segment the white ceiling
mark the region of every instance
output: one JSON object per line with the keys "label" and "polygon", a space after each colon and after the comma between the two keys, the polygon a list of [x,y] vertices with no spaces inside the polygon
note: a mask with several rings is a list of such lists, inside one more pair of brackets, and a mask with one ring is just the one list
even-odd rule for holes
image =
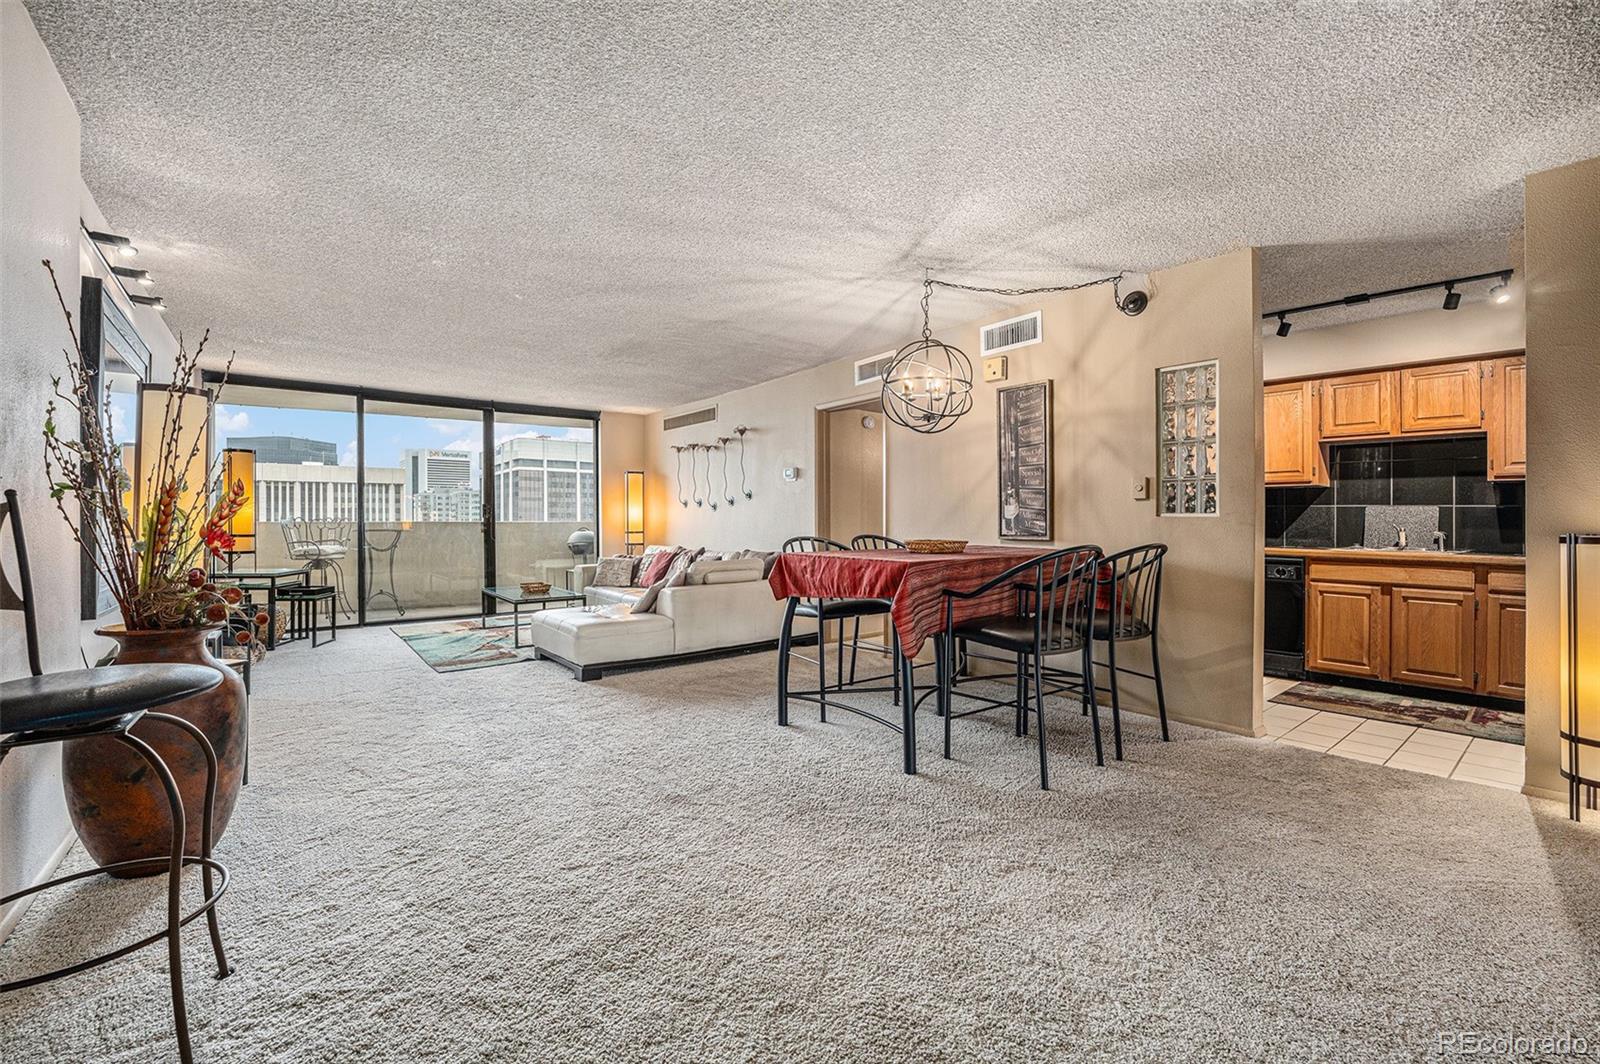
{"label": "white ceiling", "polygon": [[[118,2],[114,0],[29,0],[28,6],[83,115],[85,177],[105,214],[139,244],[178,329],[210,328],[245,372],[599,408],[661,408],[834,359],[894,348],[916,330],[922,268],[979,284],[1052,283],[1165,266],[1256,243],[1264,249],[1263,309],[1501,267],[1521,218],[1521,176],[1600,153],[1600,20],[1591,4],[1123,3],[1068,9],[1057,3],[712,4],[690,0],[643,4]],[[935,295],[936,325],[999,308]]]}

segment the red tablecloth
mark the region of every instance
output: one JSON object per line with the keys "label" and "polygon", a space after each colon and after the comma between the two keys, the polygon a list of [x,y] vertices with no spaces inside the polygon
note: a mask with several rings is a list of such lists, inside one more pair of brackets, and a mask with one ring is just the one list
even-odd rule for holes
{"label": "red tablecloth", "polygon": [[[1047,547],[970,546],[961,554],[919,554],[901,550],[786,553],[779,556],[768,579],[776,598],[868,598],[892,600],[891,617],[906,657],[917,654],[926,638],[943,630],[944,619],[943,589],[967,591],[1010,568],[1051,550]],[[972,600],[955,600],[955,622],[1016,611],[1015,589],[1002,587]]]}

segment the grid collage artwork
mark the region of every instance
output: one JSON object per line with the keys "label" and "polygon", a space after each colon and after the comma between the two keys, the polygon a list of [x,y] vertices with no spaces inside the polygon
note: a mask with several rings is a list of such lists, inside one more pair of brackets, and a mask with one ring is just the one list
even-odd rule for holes
{"label": "grid collage artwork", "polygon": [[1159,515],[1216,515],[1218,511],[1218,361],[1214,360],[1158,370],[1158,404],[1160,412],[1160,442]]}

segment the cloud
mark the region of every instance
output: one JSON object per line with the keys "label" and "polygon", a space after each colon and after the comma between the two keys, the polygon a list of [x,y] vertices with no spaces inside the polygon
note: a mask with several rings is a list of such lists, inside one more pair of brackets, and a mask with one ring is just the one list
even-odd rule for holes
{"label": "cloud", "polygon": [[341,450],[339,458],[339,465],[343,466],[352,467],[357,464],[357,446],[355,440],[349,440]]}
{"label": "cloud", "polygon": [[444,450],[482,452],[482,436],[474,438],[470,437],[458,439],[442,446],[437,449]]}
{"label": "cloud", "polygon": [[249,428],[250,424],[249,413],[244,410],[234,410],[224,405],[219,404],[216,408],[215,413],[217,427],[224,432],[241,432]]}

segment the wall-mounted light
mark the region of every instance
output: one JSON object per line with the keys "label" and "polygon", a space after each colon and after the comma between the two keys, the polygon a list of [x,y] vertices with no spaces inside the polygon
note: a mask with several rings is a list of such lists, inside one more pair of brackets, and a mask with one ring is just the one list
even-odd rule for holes
{"label": "wall-mounted light", "polygon": [[166,311],[166,305],[161,297],[147,296],[135,294],[129,294],[129,299],[136,304],[150,307],[158,311]]}
{"label": "wall-mounted light", "polygon": [[87,232],[90,238],[97,243],[114,250],[123,257],[130,258],[137,255],[137,249],[128,237],[98,231],[88,230]]}
{"label": "wall-mounted light", "polygon": [[1459,308],[1462,295],[1454,290],[1454,282],[1448,282],[1446,285],[1446,294],[1443,301],[1442,309],[1449,311],[1453,311]]}
{"label": "wall-mounted light", "polygon": [[1293,325],[1287,320],[1285,314],[1278,315],[1279,322],[1276,329],[1276,335],[1279,337],[1285,337],[1289,335]]}
{"label": "wall-mounted light", "polygon": [[642,550],[645,541],[644,516],[645,474],[641,471],[633,470],[625,472],[625,554],[632,555]]}
{"label": "wall-mounted light", "polygon": [[1509,301],[1511,297],[1509,286],[1511,275],[1509,270],[1500,275],[1499,282],[1489,289],[1489,295],[1492,301],[1498,304],[1503,304]]}
{"label": "wall-mounted light", "polygon": [[119,277],[135,281],[144,286],[148,287],[154,284],[153,276],[146,270],[112,265],[111,270]]}
{"label": "wall-mounted light", "polygon": [[1559,735],[1567,746],[1561,774],[1569,783],[1569,814],[1574,821],[1580,819],[1580,806],[1596,810],[1600,775],[1600,534],[1567,533],[1561,536],[1561,600],[1560,604],[1562,717]]}

